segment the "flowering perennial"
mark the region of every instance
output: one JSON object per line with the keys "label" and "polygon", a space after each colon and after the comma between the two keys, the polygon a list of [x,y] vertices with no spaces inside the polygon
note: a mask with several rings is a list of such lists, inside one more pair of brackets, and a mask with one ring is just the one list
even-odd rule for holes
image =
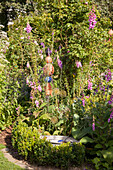
{"label": "flowering perennial", "polygon": [[81,62],[77,61],[76,60],[76,64],[77,68],[82,67],[82,66]]}
{"label": "flowering perennial", "polygon": [[41,93],[42,89],[40,85],[39,84],[38,89]]}
{"label": "flowering perennial", "polygon": [[62,70],[62,61],[58,58],[57,61],[58,65]]}
{"label": "flowering perennial", "polygon": [[105,76],[105,77],[108,83],[112,78],[111,71],[109,69],[108,72]]}
{"label": "flowering perennial", "polygon": [[32,28],[28,22],[27,25],[26,29],[27,33],[30,33],[32,29]]}
{"label": "flowering perennial", "polygon": [[[97,14],[93,13],[96,11],[92,10],[91,11],[89,14],[89,21],[88,19],[89,23],[89,29],[91,29],[92,27],[92,30],[95,26],[97,22],[96,19],[96,15]],[[93,11],[94,11],[94,12],[93,12]]]}
{"label": "flowering perennial", "polygon": [[91,83],[89,79],[88,81],[88,90],[92,90],[92,84],[93,86],[92,81]]}
{"label": "flowering perennial", "polygon": [[94,132],[95,130],[95,123],[93,121],[92,128]]}
{"label": "flowering perennial", "polygon": [[35,100],[36,107],[39,107],[39,101]]}

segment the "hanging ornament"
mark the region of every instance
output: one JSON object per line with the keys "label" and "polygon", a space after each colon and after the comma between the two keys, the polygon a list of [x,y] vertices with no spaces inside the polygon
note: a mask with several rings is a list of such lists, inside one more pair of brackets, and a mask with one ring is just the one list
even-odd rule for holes
{"label": "hanging ornament", "polygon": [[46,77],[44,81],[49,83],[53,80],[52,79],[51,77]]}
{"label": "hanging ornament", "polygon": [[51,76],[54,72],[54,68],[52,64],[48,63],[44,66],[44,75],[47,76]]}
{"label": "hanging ornament", "polygon": [[44,75],[48,77],[45,78],[45,82],[47,82],[46,86],[45,87],[46,96],[51,95],[52,97],[52,87],[50,83],[52,80],[51,76],[52,76],[54,72],[54,68],[52,64],[51,65],[52,61],[52,58],[49,56],[47,56],[46,59],[45,58],[47,64],[45,65],[43,71],[44,69]]}

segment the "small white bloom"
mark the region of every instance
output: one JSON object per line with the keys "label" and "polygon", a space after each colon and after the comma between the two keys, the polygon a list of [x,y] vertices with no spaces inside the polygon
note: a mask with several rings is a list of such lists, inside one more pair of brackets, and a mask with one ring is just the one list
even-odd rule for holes
{"label": "small white bloom", "polygon": [[15,23],[13,22],[8,22],[8,25],[13,25]]}
{"label": "small white bloom", "polygon": [[8,11],[12,11],[11,7]]}
{"label": "small white bloom", "polygon": [[21,39],[24,39],[24,37],[21,37]]}
{"label": "small white bloom", "polygon": [[4,26],[2,25],[0,25],[0,28],[4,28]]}
{"label": "small white bloom", "polygon": [[41,59],[43,60],[43,55],[41,55]]}
{"label": "small white bloom", "polygon": [[29,62],[27,62],[27,68],[31,67],[30,66]]}
{"label": "small white bloom", "polygon": [[6,42],[6,45],[9,46],[9,42]]}
{"label": "small white bloom", "polygon": [[1,52],[4,52],[4,49],[1,49]]}
{"label": "small white bloom", "polygon": [[34,43],[37,45],[38,45],[37,41],[35,39]]}

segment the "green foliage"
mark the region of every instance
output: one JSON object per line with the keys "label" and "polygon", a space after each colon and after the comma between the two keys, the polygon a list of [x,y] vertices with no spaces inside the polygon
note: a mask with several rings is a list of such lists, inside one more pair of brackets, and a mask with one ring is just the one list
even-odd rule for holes
{"label": "green foliage", "polygon": [[[85,144],[87,148],[90,147],[91,151],[87,149],[86,158],[90,155],[96,168],[106,168],[113,163],[107,160],[113,155],[108,151],[113,148],[110,142],[112,139],[113,134],[112,125],[113,120],[111,118],[109,124],[108,121],[111,113],[112,105],[109,105],[108,102],[112,94],[113,80],[108,81],[106,77],[113,72],[113,37],[108,34],[109,29],[111,26],[111,21],[106,15],[105,19],[98,10],[98,6],[95,5],[94,1],[90,0],[86,3],[84,0],[54,1],[50,0],[46,1],[42,0],[39,1],[35,0],[35,12],[30,13],[30,15],[19,16],[17,20],[14,21],[13,25],[8,26],[9,45],[4,54],[9,63],[6,72],[2,71],[0,82],[2,87],[1,94],[1,104],[3,104],[1,118],[3,126],[2,124],[2,129],[10,119],[13,120],[17,117],[22,119],[23,123],[22,132],[25,136],[23,140],[22,135],[18,136],[13,140],[14,146],[17,146],[19,153],[25,156],[26,160],[29,155],[33,158],[31,151],[39,157],[39,164],[47,164],[46,159],[50,159],[49,151],[46,147],[45,153],[37,151],[43,143],[43,150],[45,147],[45,142],[50,149],[50,144],[44,140],[44,144],[38,135],[36,146],[34,146],[34,140],[30,138],[30,133],[47,134],[52,134],[56,135],[60,134],[65,135],[73,135],[75,139],[80,139],[81,143]],[[53,90],[53,96],[46,96],[45,91],[45,77],[43,72],[43,68],[46,64],[45,60],[46,56],[45,52],[48,47],[50,48],[55,71],[52,76],[53,80],[51,83]],[[97,24],[93,29],[89,29],[89,14],[91,9],[95,10]],[[28,34],[25,28],[29,22],[33,30]],[[65,159],[63,163],[57,156],[57,165],[62,164],[63,165],[69,162]],[[58,65],[58,58],[62,61],[63,65],[62,70]],[[15,126],[17,135],[20,132],[20,125]],[[76,61],[81,62],[81,66],[78,68]],[[2,76],[4,80],[7,79],[7,83],[2,82]],[[88,81],[93,85],[89,89]],[[42,90],[38,90],[39,85],[41,86]],[[24,129],[29,129],[29,133]],[[40,158],[44,158],[42,163]],[[95,125],[95,129],[91,127]],[[34,152],[33,147],[36,147]],[[56,155],[56,150],[54,154]]]}
{"label": "green foliage", "polygon": [[53,146],[50,142],[46,140],[46,137],[42,139],[41,139],[37,128],[29,127],[28,126],[26,123],[19,120],[18,121],[18,122],[14,124],[14,126],[12,132],[12,145],[17,149],[19,154],[24,156],[26,160],[27,159],[28,159],[32,162],[34,162],[38,164],[39,165],[49,165],[62,168],[63,169],[68,169],[68,167],[73,166],[80,166],[84,161],[85,152],[84,148],[81,144],[77,143],[73,143],[73,145],[70,145],[70,143],[64,143],[58,146]]}
{"label": "green foliage", "polygon": [[103,18],[109,17],[107,18],[110,18],[113,22],[113,10],[112,6],[113,4],[112,0],[94,0],[96,4],[97,8],[100,12]]}

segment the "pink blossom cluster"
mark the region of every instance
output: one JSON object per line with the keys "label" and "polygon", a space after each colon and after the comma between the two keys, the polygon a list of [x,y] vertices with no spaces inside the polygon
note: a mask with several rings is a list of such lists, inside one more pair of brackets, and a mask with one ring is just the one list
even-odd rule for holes
{"label": "pink blossom cluster", "polygon": [[105,77],[108,83],[112,78],[111,71],[109,69],[108,72],[105,76]]}
{"label": "pink blossom cluster", "polygon": [[111,97],[109,101],[107,102],[111,105],[113,102],[113,95],[111,95]]}
{"label": "pink blossom cluster", "polygon": [[35,100],[36,107],[39,107],[39,101]]}
{"label": "pink blossom cluster", "polygon": [[58,58],[57,61],[58,65],[62,70],[62,61]]}
{"label": "pink blossom cluster", "polygon": [[40,85],[39,86],[38,84],[38,89],[41,93],[42,89]]}
{"label": "pink blossom cluster", "polygon": [[95,123],[93,121],[92,128],[94,132],[95,130]]}
{"label": "pink blossom cluster", "polygon": [[88,90],[92,90],[92,86],[94,85],[92,83],[89,78],[88,83]]}
{"label": "pink blossom cluster", "polygon": [[26,80],[26,84],[30,85],[28,86],[30,87],[36,91],[37,91],[38,88],[38,92],[39,90],[41,93],[42,89],[40,83],[37,88],[36,86],[36,83],[28,80],[28,77]]}
{"label": "pink blossom cluster", "polygon": [[82,66],[81,62],[77,61],[76,60],[76,64],[77,68],[82,67]]}
{"label": "pink blossom cluster", "polygon": [[108,119],[108,124],[110,121],[113,117],[113,108],[109,111],[112,111],[109,118]]}
{"label": "pink blossom cluster", "polygon": [[26,29],[27,33],[30,33],[32,29],[32,28],[28,22],[27,25]]}
{"label": "pink blossom cluster", "polygon": [[[112,111],[109,118],[108,119],[108,124],[110,121],[113,117],[113,108],[109,111]],[[109,101],[108,100],[108,104],[112,105],[113,103],[113,95],[111,95],[111,97]]]}
{"label": "pink blossom cluster", "polygon": [[[96,14],[94,13],[95,12],[92,8],[91,12],[89,13],[89,20],[88,21],[89,21],[89,29],[91,29],[91,28],[93,29],[95,26],[96,25],[97,21],[96,21]],[[93,11],[94,11],[94,12]]]}

